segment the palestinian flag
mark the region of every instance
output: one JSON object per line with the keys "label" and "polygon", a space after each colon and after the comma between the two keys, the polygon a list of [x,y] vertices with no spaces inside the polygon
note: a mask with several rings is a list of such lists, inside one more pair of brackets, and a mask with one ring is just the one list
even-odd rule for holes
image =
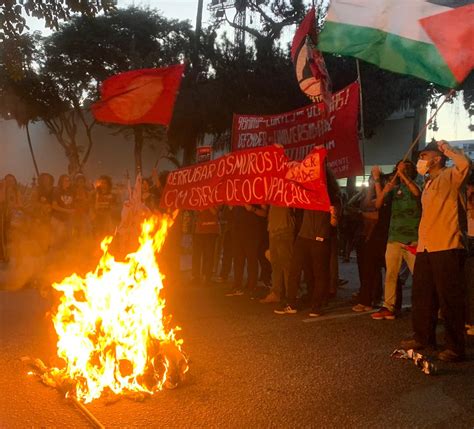
{"label": "palestinian flag", "polygon": [[326,52],[356,57],[391,71],[415,76],[428,81],[448,87],[455,87],[461,83],[474,67],[474,0],[332,0],[324,29],[319,36],[319,49]]}

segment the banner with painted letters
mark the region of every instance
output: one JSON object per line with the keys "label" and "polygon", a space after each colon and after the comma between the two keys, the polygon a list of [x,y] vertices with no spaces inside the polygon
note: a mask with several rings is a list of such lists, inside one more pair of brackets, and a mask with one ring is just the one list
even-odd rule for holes
{"label": "banner with painted letters", "polygon": [[276,144],[281,144],[289,158],[293,160],[302,160],[316,146],[324,145],[328,150],[328,164],[338,179],[362,174],[363,168],[359,147],[358,132],[359,86],[356,82],[349,85],[342,90],[333,94],[329,114],[327,115],[319,109],[316,103],[285,113],[274,115],[246,115],[234,114],[232,132],[232,150],[236,151]]}
{"label": "banner with painted letters", "polygon": [[329,197],[327,191],[325,167],[326,148],[315,148],[300,162],[291,161],[285,154],[283,149],[275,146],[267,147],[233,152],[215,160],[173,171],[169,174],[160,204],[162,208],[177,209],[200,210],[224,204],[231,205],[264,204],[324,211],[329,211]]}

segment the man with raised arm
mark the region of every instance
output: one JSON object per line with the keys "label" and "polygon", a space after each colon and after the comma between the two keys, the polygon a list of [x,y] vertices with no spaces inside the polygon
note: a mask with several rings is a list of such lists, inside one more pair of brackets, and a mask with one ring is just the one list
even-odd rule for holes
{"label": "man with raised arm", "polygon": [[[464,359],[465,347],[464,331],[465,315],[465,291],[463,279],[463,263],[465,255],[464,241],[466,230],[466,195],[465,186],[471,162],[462,152],[452,148],[445,140],[429,143],[421,152],[417,165],[417,172],[427,179],[421,196],[422,214],[419,227],[417,251],[414,273],[412,307],[413,339],[402,341],[402,348],[407,349],[422,349],[436,346],[436,327],[439,308],[444,319],[445,331],[445,350],[439,353],[438,358],[444,361],[458,361]],[[446,163],[448,159],[452,160],[453,166],[447,168]]]}

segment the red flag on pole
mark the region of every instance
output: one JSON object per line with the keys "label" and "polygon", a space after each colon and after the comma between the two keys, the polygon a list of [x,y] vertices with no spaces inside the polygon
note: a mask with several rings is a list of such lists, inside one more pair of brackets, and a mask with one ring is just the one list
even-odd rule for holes
{"label": "red flag on pole", "polygon": [[317,103],[321,103],[325,107],[327,112],[329,112],[331,97],[330,81],[323,57],[320,51],[316,48],[317,40],[317,35],[315,25],[315,10],[313,6],[308,13],[297,30],[293,39],[291,50],[291,55],[295,68],[297,80],[302,91],[313,101]]}
{"label": "red flag on pole", "polygon": [[92,106],[92,111],[97,121],[123,124],[159,124],[168,125],[171,119],[176,96],[181,81],[185,66],[180,64],[162,68],[144,69],[121,73],[106,79],[102,84],[101,91],[101,100]]}

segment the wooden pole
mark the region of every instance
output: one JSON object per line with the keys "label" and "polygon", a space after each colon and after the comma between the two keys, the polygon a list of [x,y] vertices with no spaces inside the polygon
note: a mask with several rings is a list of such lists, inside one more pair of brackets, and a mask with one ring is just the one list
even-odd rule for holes
{"label": "wooden pole", "polygon": [[101,424],[101,423],[86,407],[75,398],[73,397],[70,398],[72,402],[89,420],[94,426],[96,428],[101,429],[105,429],[105,426]]}
{"label": "wooden pole", "polygon": [[451,89],[450,91],[445,97],[443,101],[437,108],[419,132],[415,139],[413,141],[403,159],[403,162],[407,160],[410,154],[413,149],[418,143],[420,139],[429,125],[433,120],[434,119],[441,108],[451,96],[455,93],[456,89]]}
{"label": "wooden pole", "polygon": [[[413,149],[415,148],[427,128],[432,121],[434,119],[441,108],[451,96],[455,93],[456,89],[451,89],[449,93],[445,97],[443,101],[437,108],[419,132],[415,139],[414,139],[402,160],[404,163],[408,158]],[[391,182],[394,183],[398,176],[398,172],[392,176]]]}

